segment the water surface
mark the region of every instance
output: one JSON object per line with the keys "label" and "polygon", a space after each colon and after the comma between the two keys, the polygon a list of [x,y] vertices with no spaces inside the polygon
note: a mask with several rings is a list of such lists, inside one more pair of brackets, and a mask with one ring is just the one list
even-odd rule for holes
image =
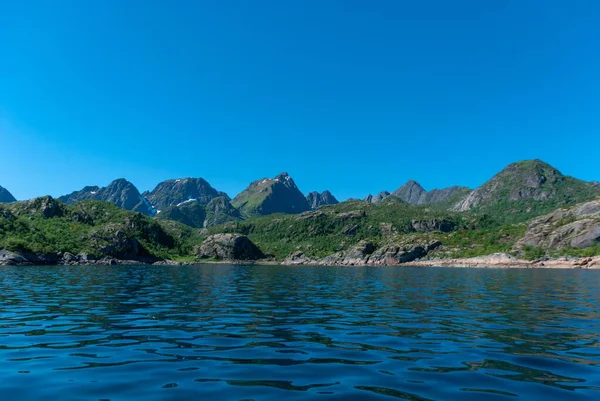
{"label": "water surface", "polygon": [[204,265],[181,267],[132,266],[122,267],[0,267],[0,400],[282,400],[481,400],[539,399],[600,400],[600,271],[533,269],[483,269],[351,267],[302,267]]}

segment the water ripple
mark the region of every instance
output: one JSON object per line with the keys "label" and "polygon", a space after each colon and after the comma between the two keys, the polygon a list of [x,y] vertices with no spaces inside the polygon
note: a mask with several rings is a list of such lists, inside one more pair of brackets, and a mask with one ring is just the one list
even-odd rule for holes
{"label": "water ripple", "polygon": [[466,400],[549,399],[594,400],[600,396],[600,271],[512,269],[354,268],[261,267],[203,265],[186,267],[8,267],[0,269],[0,399],[121,400],[176,400],[199,399],[254,400],[306,399],[373,400]]}

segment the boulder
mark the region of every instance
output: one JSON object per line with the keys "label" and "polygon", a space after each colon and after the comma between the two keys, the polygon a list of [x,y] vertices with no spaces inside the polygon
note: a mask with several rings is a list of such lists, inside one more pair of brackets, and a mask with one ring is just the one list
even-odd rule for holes
{"label": "boulder", "polygon": [[246,236],[235,234],[216,234],[208,237],[200,246],[197,250],[196,254],[198,258],[207,258],[223,260],[255,260],[264,258],[264,255],[258,247]]}

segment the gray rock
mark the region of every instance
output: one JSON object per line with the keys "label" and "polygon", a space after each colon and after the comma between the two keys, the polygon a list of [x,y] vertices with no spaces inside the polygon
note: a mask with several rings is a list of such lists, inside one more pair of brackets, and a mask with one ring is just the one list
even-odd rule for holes
{"label": "gray rock", "polygon": [[396,265],[413,261],[425,257],[432,251],[441,245],[439,241],[423,244],[401,245],[389,244],[376,249],[373,243],[365,241],[361,241],[347,251],[339,252],[316,261],[315,264],[320,265]]}
{"label": "gray rock", "polygon": [[414,180],[410,180],[399,188],[390,194],[390,195],[398,198],[409,204],[415,205],[419,204],[420,198],[426,194],[426,192],[422,186]]}
{"label": "gray rock", "polygon": [[264,258],[264,255],[258,247],[245,236],[234,234],[217,234],[207,237],[197,250],[196,254],[198,258],[209,258],[223,260],[256,260]]}
{"label": "gray rock", "polygon": [[411,225],[412,229],[417,232],[430,232],[434,231],[449,232],[454,231],[456,227],[454,223],[448,220],[444,219],[434,219],[416,220],[412,220]]}
{"label": "gray rock", "polygon": [[321,206],[328,205],[338,204],[339,202],[331,193],[331,192],[327,190],[321,193],[315,191],[308,194],[306,196],[307,201],[312,209],[316,209]]}
{"label": "gray rock", "polygon": [[369,194],[364,200],[366,202],[375,204],[379,203],[390,195],[390,192],[387,191],[383,191],[375,195],[373,195]]}
{"label": "gray rock", "polygon": [[314,263],[314,261],[306,256],[302,251],[295,251],[282,262],[282,264],[287,265],[304,265]]}
{"label": "gray rock", "polygon": [[526,232],[524,236],[515,246],[515,250],[521,250],[527,246],[536,248],[553,249],[557,249],[569,247],[579,248],[583,248],[591,246],[600,242],[600,200],[595,200],[566,209],[559,209],[546,215],[533,219],[529,224]]}

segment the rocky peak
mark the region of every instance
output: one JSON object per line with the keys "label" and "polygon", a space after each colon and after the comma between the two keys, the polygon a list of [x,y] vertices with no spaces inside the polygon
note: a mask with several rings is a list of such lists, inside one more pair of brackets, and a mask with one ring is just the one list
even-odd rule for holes
{"label": "rocky peak", "polygon": [[327,190],[321,193],[314,191],[306,195],[307,202],[308,202],[312,209],[316,209],[321,206],[326,205],[330,205],[339,203],[339,201],[332,195],[330,191]]}
{"label": "rocky peak", "polygon": [[393,192],[392,191],[391,196],[394,196],[410,204],[414,205],[419,204],[420,199],[426,192],[424,188],[417,182],[413,180],[409,180],[409,181]]}
{"label": "rocky peak", "polygon": [[300,192],[292,178],[286,173],[282,173],[273,178],[264,178],[253,182],[243,191],[232,200],[232,205],[240,210],[244,216],[257,215],[265,215],[275,213],[300,213],[311,209],[304,195]]}
{"label": "rocky peak", "polygon": [[184,178],[182,179],[173,179],[164,181],[160,183],[150,192],[144,194],[150,203],[158,210],[163,209],[169,206],[174,206],[181,205],[189,201],[194,200],[202,204],[207,204],[214,198],[227,195],[214,189],[207,181],[202,178]]}
{"label": "rocky peak", "polygon": [[12,194],[7,190],[1,186],[0,187],[0,203],[4,203],[15,202],[16,200]]}

